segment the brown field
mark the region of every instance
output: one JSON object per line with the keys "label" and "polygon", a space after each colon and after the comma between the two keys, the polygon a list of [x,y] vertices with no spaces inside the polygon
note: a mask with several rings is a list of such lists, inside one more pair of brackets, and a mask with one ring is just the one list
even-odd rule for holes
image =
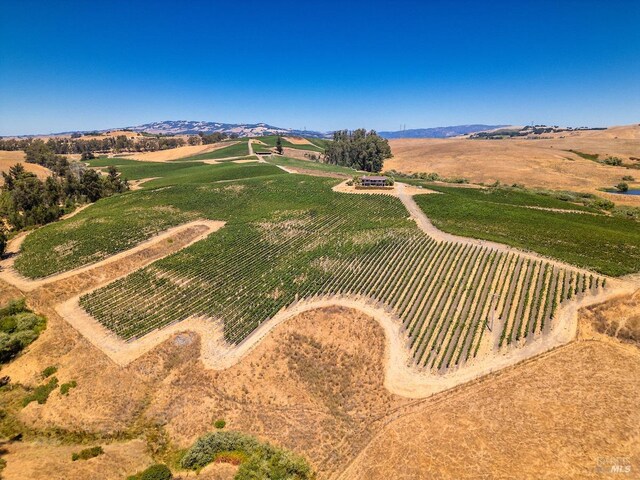
{"label": "brown field", "polygon": [[136,160],[143,161],[162,162],[181,159],[182,158],[209,152],[222,148],[227,147],[238,142],[224,142],[214,144],[204,145],[186,146],[152,152],[132,153],[123,158],[135,159]]}
{"label": "brown field", "polygon": [[[416,172],[434,172],[447,177],[464,177],[475,183],[492,183],[497,180],[506,184],[518,183],[531,187],[584,191],[600,194],[597,189],[615,186],[626,175],[633,175],[640,183],[640,170],[604,165],[582,158],[566,150],[571,149],[590,154],[600,154],[601,158],[611,155],[621,157],[625,163],[640,165],[640,161],[631,160],[630,157],[640,158],[640,126],[615,127],[602,131],[575,132],[564,136],[555,133],[556,138],[492,140],[471,140],[465,137],[449,139],[399,139],[390,141],[394,157],[385,162],[385,168],[411,173]],[[615,195],[602,194],[619,203],[640,204],[640,199]]]}
{"label": "brown field", "polygon": [[[21,163],[27,171],[36,174],[39,178],[44,179],[52,173],[48,169],[39,165],[27,163],[24,162],[24,151],[8,151],[0,150],[0,171],[7,171],[9,168],[17,163]],[[0,184],[4,183],[0,176]]]}
{"label": "brown field", "polygon": [[312,144],[306,138],[300,137],[283,137],[285,140],[295,145],[307,145]]}

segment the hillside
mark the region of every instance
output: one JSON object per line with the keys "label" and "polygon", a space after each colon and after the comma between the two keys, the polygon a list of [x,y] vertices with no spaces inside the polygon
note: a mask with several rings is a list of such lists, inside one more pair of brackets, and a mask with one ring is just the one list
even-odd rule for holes
{"label": "hillside", "polygon": [[[496,181],[506,184],[518,183],[533,187],[574,190],[601,194],[598,189],[613,187],[627,175],[640,181],[640,125],[631,125],[598,130],[573,131],[546,135],[542,138],[480,139],[459,138],[443,139],[392,139],[390,143],[394,157],[385,162],[385,168],[409,173],[422,172],[435,172],[446,177],[465,177],[471,182],[490,184]],[[615,202],[640,205],[639,197],[602,194]],[[617,157],[622,160],[623,166],[606,165],[600,161],[609,157]]]}
{"label": "hillside", "polygon": [[506,125],[494,125],[473,124],[469,125],[464,125],[441,127],[428,128],[410,129],[395,131],[384,131],[378,132],[381,136],[388,139],[409,138],[446,138],[459,136],[477,132],[486,131],[504,127]]}

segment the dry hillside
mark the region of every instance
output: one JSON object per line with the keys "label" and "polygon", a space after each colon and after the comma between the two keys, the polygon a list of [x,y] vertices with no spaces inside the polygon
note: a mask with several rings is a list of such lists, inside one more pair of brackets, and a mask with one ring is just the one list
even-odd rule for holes
{"label": "dry hillside", "polygon": [[[40,178],[43,179],[50,175],[51,172],[46,168],[39,165],[27,163],[24,162],[24,151],[8,151],[0,150],[0,171],[7,171],[9,168],[17,163],[22,163],[26,170],[35,174]],[[2,179],[0,176],[0,184],[2,183]]]}
{"label": "dry hillside", "polygon": [[[611,187],[621,181],[623,176],[632,175],[640,182],[640,170],[605,165],[583,158],[567,150],[574,150],[589,154],[599,154],[601,158],[616,156],[622,158],[625,163],[640,165],[640,161],[631,158],[640,158],[640,125],[615,127],[602,131],[583,131],[551,135],[557,138],[488,140],[473,140],[463,137],[448,139],[399,139],[390,141],[394,157],[384,163],[386,168],[410,173],[419,172],[434,172],[447,177],[466,177],[472,182],[492,183],[497,180],[507,184],[520,183],[526,186],[596,192],[601,188]],[[607,195],[613,200],[640,205],[640,199]]]}

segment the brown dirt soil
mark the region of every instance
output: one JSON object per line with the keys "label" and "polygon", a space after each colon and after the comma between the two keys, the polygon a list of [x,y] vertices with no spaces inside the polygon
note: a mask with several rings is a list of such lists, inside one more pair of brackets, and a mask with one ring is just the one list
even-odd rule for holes
{"label": "brown dirt soil", "polygon": [[[50,170],[39,165],[27,163],[24,162],[24,151],[8,151],[0,150],[0,171],[6,171],[17,163],[21,163],[24,167],[26,171],[36,174],[39,178],[43,179],[47,177],[51,174]],[[0,177],[0,186],[3,182],[2,176]]]}
{"label": "brown dirt soil", "polygon": [[637,407],[637,399],[640,394],[640,352],[601,342],[586,341],[573,343],[472,385],[465,386],[425,402],[403,417],[389,422],[340,478],[369,480],[396,478],[411,479],[434,478],[450,479],[507,478],[529,479],[550,478],[604,478],[596,469],[600,459],[623,457],[632,464],[632,478],[636,478],[640,469],[640,411]]}
{"label": "brown dirt soil", "polygon": [[471,140],[465,137],[449,139],[401,139],[389,141],[394,157],[385,162],[385,168],[406,172],[435,172],[448,177],[464,177],[475,183],[492,183],[497,180],[507,184],[518,183],[533,187],[586,191],[602,195],[617,202],[632,205],[640,205],[640,197],[601,194],[597,189],[617,185],[625,175],[640,176],[634,174],[635,170],[604,165],[582,158],[566,150],[571,149],[590,154],[599,154],[603,158],[609,155],[621,157],[627,163],[640,163],[629,158],[640,156],[640,125],[595,132],[580,132],[575,135],[549,139]]}

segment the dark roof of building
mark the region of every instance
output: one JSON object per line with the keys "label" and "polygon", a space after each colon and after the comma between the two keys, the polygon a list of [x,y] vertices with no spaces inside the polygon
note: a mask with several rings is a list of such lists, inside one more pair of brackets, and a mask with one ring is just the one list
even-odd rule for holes
{"label": "dark roof of building", "polygon": [[385,176],[364,176],[363,175],[362,180],[387,180],[387,177]]}

